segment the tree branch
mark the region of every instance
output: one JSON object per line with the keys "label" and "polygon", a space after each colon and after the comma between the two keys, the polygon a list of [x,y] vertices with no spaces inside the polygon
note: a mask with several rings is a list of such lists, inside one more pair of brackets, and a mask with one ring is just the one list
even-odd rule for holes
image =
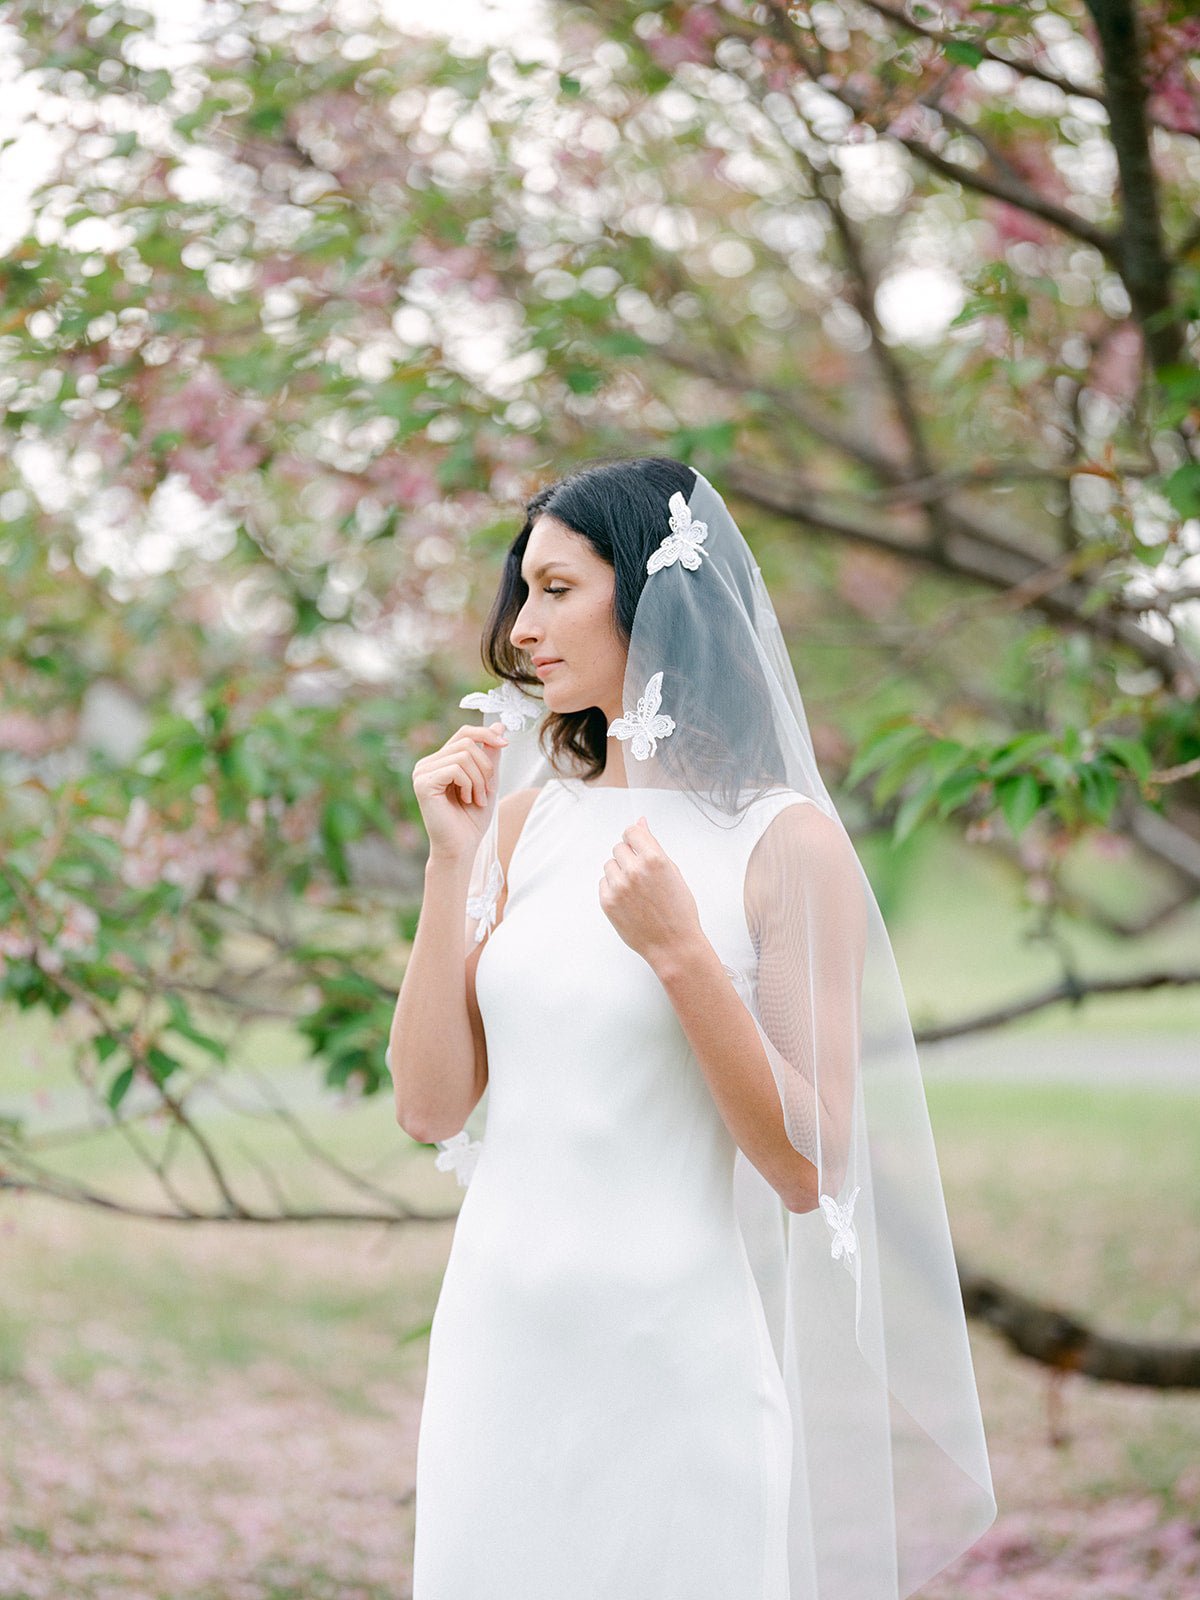
{"label": "tree branch", "polygon": [[1144,58],[1135,7],[1130,0],[1083,0],[1097,28],[1110,122],[1110,137],[1117,161],[1123,222],[1116,260],[1156,369],[1182,360],[1183,328],[1172,302],[1172,266],[1163,240],[1157,178],[1150,150],[1142,67]]}
{"label": "tree branch", "polygon": [[914,1029],[914,1038],[918,1044],[931,1043],[993,1029],[1051,1006],[1068,1002],[1076,1006],[1088,995],[1146,992],[1163,987],[1187,987],[1200,984],[1200,969],[1150,972],[1127,977],[1099,978],[1080,980],[1071,975],[1041,991],[1005,1005],[953,1022]]}
{"label": "tree branch", "polygon": [[1124,1339],[1096,1331],[1058,1307],[1044,1305],[990,1277],[960,1269],[960,1281],[966,1314],[990,1326],[1018,1355],[1063,1373],[1073,1372],[1099,1380],[1164,1390],[1200,1388],[1200,1346]]}
{"label": "tree branch", "polygon": [[[1052,567],[1005,541],[999,534],[956,516],[954,535],[940,551],[927,542],[915,542],[880,528],[877,522],[867,526],[842,513],[824,508],[811,492],[773,478],[760,467],[731,460],[724,467],[727,483],[744,499],[800,524],[882,550],[959,578],[974,580],[991,588],[1016,590],[1025,586],[1028,602],[1051,618],[1128,647],[1137,657],[1158,669],[1169,682],[1200,687],[1200,666],[1180,647],[1155,638],[1123,616],[1083,609],[1091,591],[1080,582],[1062,579],[1060,566]],[[1072,561],[1089,553],[1071,552],[1067,560]]]}

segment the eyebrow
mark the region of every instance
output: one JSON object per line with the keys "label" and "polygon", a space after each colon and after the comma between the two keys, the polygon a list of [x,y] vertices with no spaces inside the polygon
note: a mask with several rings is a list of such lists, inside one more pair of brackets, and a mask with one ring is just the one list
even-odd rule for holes
{"label": "eyebrow", "polygon": [[[531,575],[533,581],[538,580],[557,568],[565,568],[569,570],[568,563],[553,560],[536,567]],[[528,584],[530,580],[521,572],[522,580]]]}

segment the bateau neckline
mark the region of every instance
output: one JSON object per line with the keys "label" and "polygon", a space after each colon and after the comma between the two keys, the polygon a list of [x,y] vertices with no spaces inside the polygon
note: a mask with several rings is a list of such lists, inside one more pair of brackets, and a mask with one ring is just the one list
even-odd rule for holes
{"label": "bateau neckline", "polygon": [[[587,793],[602,792],[610,792],[618,794],[638,794],[655,793],[688,795],[691,791],[671,788],[661,785],[641,786],[596,785],[587,783],[579,777],[556,777],[546,780],[547,785],[554,784],[574,786]],[[764,795],[777,794],[787,794],[792,792],[782,785],[774,790],[767,790]],[[740,792],[746,794],[756,792],[746,785]]]}
{"label": "bateau neckline", "polygon": [[546,781],[553,783],[576,786],[589,793],[596,792],[634,793],[653,792],[682,793],[687,792],[659,785],[653,786],[635,786],[601,785],[587,782],[580,777],[556,777]]}

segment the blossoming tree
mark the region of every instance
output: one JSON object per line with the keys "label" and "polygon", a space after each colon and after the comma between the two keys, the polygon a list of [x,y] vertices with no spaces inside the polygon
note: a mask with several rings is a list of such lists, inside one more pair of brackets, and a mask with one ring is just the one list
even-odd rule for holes
{"label": "blossoming tree", "polygon": [[[1200,23],[1182,0],[967,5],[963,0],[574,4],[556,11],[553,34],[464,53],[441,41],[402,39],[371,6],[214,2],[185,36],[128,3],[14,0],[0,25],[14,101],[29,109],[8,157],[30,192],[5,244],[0,360],[7,423],[0,452],[3,679],[0,685],[0,994],[6,1007],[52,1015],[93,1119],[123,1128],[157,1195],[129,1201],[81,1180],[14,1115],[0,1129],[4,1186],[167,1217],[406,1217],[403,1204],[357,1174],[346,1206],[301,1209],[250,1197],[200,1107],[264,1020],[292,1019],[335,1092],[379,1091],[399,944],[414,922],[422,838],[407,775],[469,685],[495,561],[533,488],[577,459],[636,450],[691,458],[737,503],[793,636],[825,772],[894,843],[937,821],[1001,858],[1046,929],[1081,916],[1129,942],[1193,905],[1200,869],[1197,583],[1200,264]],[[1029,1355],[1128,1378],[1128,1355],[974,1277],[967,1298]],[[1144,862],[1168,885],[1156,900],[1117,918],[1069,879],[1073,856],[1095,838]],[[1092,979],[1065,964],[1060,983],[986,1015],[946,1018],[917,1037],[965,1034],[1100,989],[1195,985],[1200,967]],[[1195,1382],[1198,1360],[1140,1353],[1139,1382]],[[204,1188],[174,1183],[174,1150],[198,1160]]]}

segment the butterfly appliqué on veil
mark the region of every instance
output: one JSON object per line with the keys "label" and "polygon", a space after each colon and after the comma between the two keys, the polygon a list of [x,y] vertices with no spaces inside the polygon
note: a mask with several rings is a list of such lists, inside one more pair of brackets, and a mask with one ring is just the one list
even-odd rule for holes
{"label": "butterfly appliqu\u00e9 on veil", "polygon": [[543,708],[540,702],[527,695],[515,684],[505,679],[497,688],[469,693],[460,700],[460,707],[482,710],[499,718],[508,731],[520,731],[524,726],[525,721],[539,716]]}
{"label": "butterfly appliqu\u00e9 on veil", "polygon": [[465,910],[468,916],[478,919],[473,941],[479,944],[494,924],[496,903],[503,880],[503,870],[499,859],[491,862],[481,894],[467,897]]}
{"label": "butterfly appliqu\u00e9 on veil", "polygon": [[668,500],[671,532],[665,536],[647,562],[647,573],[651,574],[678,561],[684,567],[694,571],[700,567],[703,555],[701,544],[708,537],[707,523],[692,518],[687,502],[681,492],[677,491]]}
{"label": "butterfly appliqu\u00e9 on veil", "polygon": [[852,1221],[853,1206],[862,1186],[856,1185],[852,1190],[843,1208],[833,1197],[824,1194],[819,1197],[822,1210],[833,1233],[831,1255],[834,1260],[849,1258],[857,1251],[858,1242]]}
{"label": "butterfly appliqu\u00e9 on veil", "polygon": [[644,693],[638,698],[636,711],[615,719],[608,729],[609,737],[614,735],[621,741],[632,739],[631,750],[635,759],[644,760],[655,752],[658,740],[671,734],[675,727],[674,719],[660,711],[663,673],[660,669],[647,682]]}
{"label": "butterfly appliqu\u00e9 on veil", "polygon": [[440,1142],[439,1153],[435,1159],[435,1168],[444,1171],[454,1170],[460,1187],[466,1187],[474,1172],[481,1149],[482,1141],[471,1139],[466,1129],[449,1139]]}

